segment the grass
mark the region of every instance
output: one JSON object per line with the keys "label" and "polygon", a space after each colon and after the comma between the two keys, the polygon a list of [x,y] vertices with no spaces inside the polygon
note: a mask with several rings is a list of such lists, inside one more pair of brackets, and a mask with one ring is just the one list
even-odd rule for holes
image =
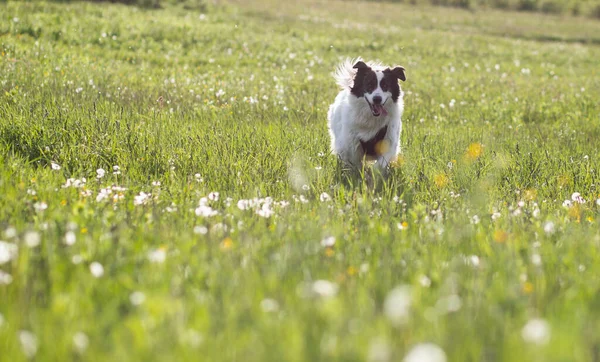
{"label": "grass", "polygon": [[[599,23],[590,20],[493,11],[477,12],[421,6],[306,0],[301,2],[237,1],[208,6],[205,13],[172,5],[156,10],[109,4],[34,2],[0,3],[0,240],[0,361],[50,360],[369,361],[402,360],[416,344],[430,342],[442,348],[449,361],[590,361],[599,359],[600,283],[599,181],[600,155],[596,144],[600,131]],[[407,67],[402,156],[386,182],[373,191],[356,179],[345,182],[329,149],[325,114],[337,91],[330,73],[342,58],[357,55]],[[588,202],[572,201],[575,191]]]}

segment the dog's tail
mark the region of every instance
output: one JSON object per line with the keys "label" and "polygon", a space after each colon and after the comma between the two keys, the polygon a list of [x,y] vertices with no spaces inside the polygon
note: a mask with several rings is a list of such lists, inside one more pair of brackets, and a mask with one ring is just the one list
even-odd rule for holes
{"label": "dog's tail", "polygon": [[341,62],[338,66],[333,74],[334,79],[335,79],[337,84],[343,89],[350,89],[353,85],[353,80],[357,70],[353,68],[354,64],[363,59],[359,58],[354,59],[348,58]]}

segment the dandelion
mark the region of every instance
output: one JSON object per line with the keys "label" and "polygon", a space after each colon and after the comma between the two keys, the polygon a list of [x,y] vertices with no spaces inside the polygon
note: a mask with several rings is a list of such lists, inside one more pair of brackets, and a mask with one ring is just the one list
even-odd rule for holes
{"label": "dandelion", "polygon": [[494,242],[495,241],[499,243],[504,243],[508,238],[508,233],[502,230],[496,230],[493,235]]}
{"label": "dandelion", "polygon": [[443,188],[448,185],[449,181],[449,179],[445,174],[441,173],[434,176],[434,181],[435,185],[439,188]]}
{"label": "dandelion", "polygon": [[390,346],[385,341],[380,339],[375,340],[370,342],[369,347],[367,358],[367,362],[387,362],[391,360],[392,352]]}
{"label": "dandelion", "polygon": [[391,290],[384,301],[384,313],[393,325],[397,326],[406,322],[408,318],[412,301],[412,294],[410,286],[406,285],[402,285]]}
{"label": "dandelion", "polygon": [[131,304],[135,306],[138,306],[144,303],[146,299],[146,297],[144,293],[139,291],[134,291],[136,292],[131,293],[129,297]]}
{"label": "dandelion", "polygon": [[23,351],[27,358],[32,358],[36,355],[38,348],[38,343],[37,338],[32,332],[24,330],[18,331],[19,340]]}
{"label": "dandelion", "polygon": [[48,207],[47,203],[43,202],[37,202],[33,205],[36,212],[41,212],[47,209]]}
{"label": "dandelion", "polygon": [[3,241],[0,241],[0,265],[4,264],[8,262],[17,258],[18,254],[18,246],[14,244]]}
{"label": "dandelion", "polygon": [[[13,278],[10,274],[3,272],[5,271],[0,270],[0,285],[7,285],[12,283],[13,279]],[[0,325],[2,324],[0,319]]]}
{"label": "dandelion", "polygon": [[336,240],[334,236],[329,236],[331,237],[327,237],[321,240],[320,244],[324,247],[332,247],[336,244],[335,243]]}
{"label": "dandelion", "polygon": [[225,251],[231,249],[233,246],[233,240],[229,237],[227,237],[221,241],[220,245],[220,249]]}
{"label": "dandelion", "polygon": [[106,173],[106,171],[104,169],[100,168],[96,170],[97,175],[96,176],[97,179],[100,179],[104,177]]}
{"label": "dandelion", "polygon": [[476,255],[472,255],[467,258],[468,264],[469,264],[475,268],[479,267],[480,263],[480,258]]}
{"label": "dandelion", "polygon": [[166,259],[166,249],[161,247],[161,248],[156,249],[149,252],[148,251],[147,257],[150,262],[155,263],[163,263]]}
{"label": "dandelion", "polygon": [[467,149],[466,154],[467,159],[473,161],[479,158],[483,153],[483,145],[479,143],[471,143]]}
{"label": "dandelion", "polygon": [[274,212],[271,208],[271,204],[269,203],[264,203],[261,208],[256,210],[256,214],[262,217],[267,218],[271,217],[274,213]]}
{"label": "dandelion", "polygon": [[264,299],[260,302],[260,306],[264,313],[277,312],[279,309],[279,305],[277,301],[273,299],[267,298],[265,299]]}
{"label": "dandelion", "polygon": [[17,236],[17,231],[14,227],[10,226],[4,231],[4,233],[5,237],[9,239],[13,238]]}
{"label": "dandelion", "polygon": [[76,241],[76,236],[74,232],[72,231],[68,231],[65,235],[65,244],[69,246],[74,245]]}
{"label": "dandelion", "polygon": [[78,353],[82,353],[86,351],[89,345],[89,339],[87,335],[82,332],[78,332],[74,334],[73,339],[73,344]]}
{"label": "dandelion", "polygon": [[54,170],[60,170],[61,168],[62,167],[58,164],[53,162],[51,162],[51,169]]}
{"label": "dandelion", "polygon": [[150,200],[151,194],[148,194],[142,191],[138,194],[139,195],[134,196],[134,205],[141,205],[145,204]]}
{"label": "dandelion", "polygon": [[219,212],[213,209],[209,206],[204,205],[200,205],[199,207],[195,209],[195,213],[197,216],[206,217],[211,217],[219,214]]}
{"label": "dandelion", "polygon": [[328,193],[324,192],[320,194],[320,201],[323,202],[328,202],[332,200],[331,196]]}
{"label": "dandelion", "polygon": [[199,234],[204,235],[208,233],[208,228],[205,226],[195,226],[193,231],[194,231],[195,234]]}
{"label": "dandelion", "polygon": [[526,324],[521,331],[521,335],[525,342],[534,344],[541,345],[547,344],[550,340],[550,327],[547,321],[543,319],[530,319]]}
{"label": "dandelion", "polygon": [[35,231],[29,231],[25,233],[24,237],[25,245],[31,248],[37,247],[40,243],[41,242],[41,238],[39,233]]}
{"label": "dandelion", "polygon": [[326,280],[316,280],[312,285],[312,292],[317,296],[323,298],[329,298],[334,297],[337,293],[339,288],[336,284]]}
{"label": "dandelion", "polygon": [[413,347],[407,354],[404,358],[402,362],[446,362],[447,358],[445,352],[438,346],[432,343],[422,343]]}
{"label": "dandelion", "polygon": [[104,267],[98,262],[92,262],[89,267],[90,269],[90,271],[94,277],[99,278],[103,276],[104,272]]}
{"label": "dandelion", "polygon": [[576,203],[582,204],[586,203],[586,200],[584,199],[583,198],[579,192],[574,192],[571,197],[571,200]]}

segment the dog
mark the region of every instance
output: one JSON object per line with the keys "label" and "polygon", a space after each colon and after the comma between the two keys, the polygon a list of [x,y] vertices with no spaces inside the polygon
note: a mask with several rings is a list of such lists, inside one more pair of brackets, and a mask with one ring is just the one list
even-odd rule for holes
{"label": "dog", "polygon": [[328,125],[331,138],[331,145],[332,153],[338,156],[344,164],[354,169],[361,169],[364,160],[376,160],[376,167],[382,172],[386,172],[390,163],[395,160],[400,150],[400,136],[402,125],[401,118],[403,111],[403,93],[399,84],[399,80],[406,81],[405,67],[400,66],[388,67],[376,62],[365,63],[360,58],[353,60],[347,59],[339,65],[333,75],[341,90],[336,97],[328,112]]}

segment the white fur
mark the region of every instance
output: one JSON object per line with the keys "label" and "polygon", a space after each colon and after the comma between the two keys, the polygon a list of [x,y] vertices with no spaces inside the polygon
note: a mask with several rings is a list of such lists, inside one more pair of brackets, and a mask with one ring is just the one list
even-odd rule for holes
{"label": "white fur", "polygon": [[383,170],[395,159],[400,151],[399,141],[402,125],[401,118],[403,111],[403,93],[401,89],[399,99],[394,103],[391,98],[391,92],[383,92],[379,85],[379,81],[383,75],[381,71],[387,68],[379,63],[368,62],[367,64],[376,72],[378,79],[378,87],[373,93],[365,95],[372,103],[372,97],[378,95],[382,97],[388,115],[373,116],[365,97],[358,98],[350,93],[356,71],[352,66],[360,59],[352,60],[348,59],[339,65],[334,75],[336,82],[342,89],[336,97],[328,112],[328,124],[331,137],[331,146],[332,152],[340,157],[342,161],[356,168],[361,166],[364,156],[360,140],[366,141],[373,138],[384,126],[388,126],[387,132],[384,138],[388,145],[386,152],[376,158],[376,166]]}

